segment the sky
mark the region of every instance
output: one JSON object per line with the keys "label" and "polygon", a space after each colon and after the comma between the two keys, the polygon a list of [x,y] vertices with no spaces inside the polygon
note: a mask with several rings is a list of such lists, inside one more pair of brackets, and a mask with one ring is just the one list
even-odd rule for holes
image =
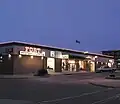
{"label": "sky", "polygon": [[[34,43],[59,47],[74,49],[83,51],[98,52],[104,50],[116,49],[120,49],[120,0],[0,0],[0,42],[11,41],[20,41]],[[76,44],[76,39],[80,41],[81,42],[80,44]]]}

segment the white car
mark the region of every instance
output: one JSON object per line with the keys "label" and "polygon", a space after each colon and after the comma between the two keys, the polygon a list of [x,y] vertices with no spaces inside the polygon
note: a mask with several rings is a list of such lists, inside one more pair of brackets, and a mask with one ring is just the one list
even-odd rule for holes
{"label": "white car", "polygon": [[103,72],[115,72],[116,70],[116,68],[108,67],[104,66],[100,66],[102,67],[96,69],[96,72],[100,72],[98,73]]}

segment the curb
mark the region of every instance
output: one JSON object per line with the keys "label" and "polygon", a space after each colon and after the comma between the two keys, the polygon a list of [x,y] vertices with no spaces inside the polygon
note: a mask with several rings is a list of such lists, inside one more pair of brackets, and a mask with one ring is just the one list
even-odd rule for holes
{"label": "curb", "polygon": [[71,73],[66,74],[68,73],[62,75],[74,75]]}
{"label": "curb", "polygon": [[71,75],[84,74],[89,74],[87,73],[63,73],[61,74],[49,74],[53,76],[54,76],[67,75]]}
{"label": "curb", "polygon": [[13,78],[7,77],[9,78],[3,77],[0,78],[1,79],[30,79],[28,77],[18,78]]}
{"label": "curb", "polygon": [[110,77],[106,77],[105,79],[109,79],[116,80],[120,80],[120,77],[112,77],[114,78]]}
{"label": "curb", "polygon": [[98,84],[90,82],[88,83],[95,86],[96,86],[108,88],[120,88],[120,87],[110,86],[108,85]]}
{"label": "curb", "polygon": [[72,75],[74,74],[49,74],[52,76],[63,76]]}

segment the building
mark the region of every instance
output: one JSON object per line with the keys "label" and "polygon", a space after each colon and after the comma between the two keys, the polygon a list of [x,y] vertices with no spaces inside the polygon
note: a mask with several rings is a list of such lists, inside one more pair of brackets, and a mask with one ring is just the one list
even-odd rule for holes
{"label": "building", "polygon": [[28,43],[22,42],[6,42],[0,44],[0,74],[24,74],[31,73],[43,68],[48,69],[46,70],[55,72],[72,71],[78,71],[83,70],[87,71],[94,72],[96,68],[100,67],[102,65],[107,65],[112,66],[114,61],[114,58],[111,56],[94,53],[92,53],[81,51],[74,50],[62,48],[55,47],[42,45]]}
{"label": "building", "polygon": [[120,50],[110,50],[106,51],[102,51],[102,54],[105,55],[113,56],[114,58],[114,63],[115,67],[120,68]]}

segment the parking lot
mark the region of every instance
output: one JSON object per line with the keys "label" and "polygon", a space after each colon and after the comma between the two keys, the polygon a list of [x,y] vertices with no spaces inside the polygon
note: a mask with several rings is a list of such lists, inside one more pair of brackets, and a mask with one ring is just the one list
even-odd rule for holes
{"label": "parking lot", "polygon": [[[0,84],[1,82],[0,89],[0,99],[7,99],[18,100],[26,101],[30,102],[26,104],[116,104],[120,103],[120,99],[119,95],[120,93],[120,89],[118,88],[108,88],[96,86],[94,86],[90,84],[88,84],[87,81],[90,77],[89,75],[86,76],[86,80],[83,76],[79,77],[78,75],[71,75],[73,76],[68,76],[62,77],[64,76],[55,77],[51,77],[51,81],[52,80],[56,79],[56,83],[55,81],[51,82],[45,80],[47,79],[41,80],[40,78],[26,79],[0,79]],[[67,83],[69,78],[70,78],[71,82],[69,83]],[[76,81],[76,79],[78,79],[81,78],[81,81]],[[75,83],[71,83],[75,81],[77,82]],[[60,82],[64,82],[65,83],[60,83]],[[82,82],[86,82],[87,83],[84,83]],[[58,83],[57,81],[58,79]]]}

